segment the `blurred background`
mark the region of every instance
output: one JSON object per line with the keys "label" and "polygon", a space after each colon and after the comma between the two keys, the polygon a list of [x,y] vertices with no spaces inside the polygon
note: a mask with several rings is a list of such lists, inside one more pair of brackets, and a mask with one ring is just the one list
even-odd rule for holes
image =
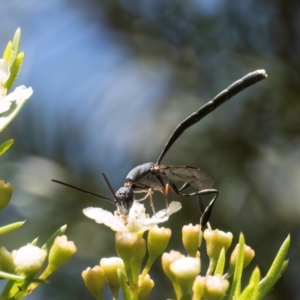
{"label": "blurred background", "polygon": [[[0,2],[1,21],[0,34],[0,49],[4,49],[19,25],[22,30],[22,49],[25,53],[25,61],[16,85],[24,84],[33,88],[34,94],[22,111],[1,136],[1,143],[10,137],[16,140],[13,148],[1,158],[0,178],[12,183],[15,188],[12,203],[2,214],[1,225],[27,219],[25,226],[1,240],[8,250],[16,249],[38,236],[41,244],[60,226],[68,224],[67,236],[79,247],[76,256],[50,278],[51,283],[39,287],[28,299],[93,299],[86,290],[81,278],[81,270],[99,263],[100,258],[115,256],[114,235],[109,229],[85,217],[81,209],[92,206],[115,210],[112,204],[51,182],[55,178],[111,198],[110,192],[101,175],[104,171],[115,190],[123,185],[127,174],[133,167],[146,162],[155,162],[166,141],[178,123],[240,77],[257,69],[265,69],[270,77],[239,94],[185,132],[169,151],[163,160],[162,164],[189,165],[201,168],[211,174],[220,193],[211,218],[211,226],[234,233],[236,245],[240,231],[245,234],[247,244],[256,250],[256,256],[249,268],[250,272],[258,264],[264,276],[283,240],[291,233],[292,245],[288,255],[290,263],[286,271],[267,299],[300,299],[300,183],[300,75],[300,2],[295,0],[288,1],[164,0],[114,0],[66,1],[11,0]],[[181,250],[181,226],[199,221],[196,199],[182,198],[183,209],[165,225],[172,228],[173,233],[168,251],[175,248]],[[170,282],[161,275],[159,260],[150,273],[156,284],[150,299],[174,298]],[[156,192],[154,202],[157,209],[164,207],[164,199]],[[107,300],[111,297],[107,289]]]}

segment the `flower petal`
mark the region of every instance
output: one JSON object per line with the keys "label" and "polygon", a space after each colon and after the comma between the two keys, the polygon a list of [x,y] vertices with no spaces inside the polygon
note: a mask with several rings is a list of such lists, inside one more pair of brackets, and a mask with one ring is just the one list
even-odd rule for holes
{"label": "flower petal", "polygon": [[9,65],[7,61],[3,59],[0,59],[0,83],[4,83],[9,78],[10,74],[10,70]]}
{"label": "flower petal", "polygon": [[95,220],[96,222],[100,224],[104,224],[112,229],[112,230],[117,231],[122,231],[126,230],[126,228],[121,219],[110,212],[105,210],[101,208],[90,207],[83,210],[83,213],[88,217]]}
{"label": "flower petal", "polygon": [[177,201],[172,201],[169,205],[167,212],[167,216],[169,216],[175,213],[181,209],[182,207],[181,203]]}
{"label": "flower petal", "polygon": [[6,98],[2,98],[2,100],[0,97],[0,114],[9,110],[11,105],[11,102],[3,100]]}
{"label": "flower petal", "polygon": [[4,100],[9,102],[16,101],[18,105],[20,101],[26,100],[32,95],[33,91],[31,87],[27,88],[23,85],[18,87],[13,91],[13,92],[9,94],[0,101],[2,101]]}
{"label": "flower petal", "polygon": [[170,216],[181,209],[182,207],[181,203],[177,201],[173,201],[169,204],[168,209],[164,209],[157,212],[155,215],[156,218],[164,218],[165,216],[169,217]]}

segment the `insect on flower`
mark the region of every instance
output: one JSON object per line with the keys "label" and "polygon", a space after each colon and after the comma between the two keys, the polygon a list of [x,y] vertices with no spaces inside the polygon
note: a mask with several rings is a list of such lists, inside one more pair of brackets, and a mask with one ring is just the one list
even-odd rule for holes
{"label": "insect on flower", "polygon": [[[199,206],[202,213],[200,223],[203,227],[207,223],[212,209],[218,194],[218,190],[212,188],[214,182],[212,177],[204,171],[198,168],[188,166],[176,165],[164,165],[160,164],[164,156],[173,144],[182,134],[187,129],[199,121],[222,104],[243,90],[267,77],[265,70],[257,70],[246,75],[232,84],[196,111],[191,114],[176,127],[161,152],[156,163],[147,163],[137,166],[128,173],[124,187],[121,187],[115,194],[105,176],[104,177],[110,189],[114,194],[114,200],[76,188],[76,189],[87,193],[110,201],[116,204],[120,214],[126,216],[133,204],[134,200],[134,193],[146,193],[146,197],[137,200],[140,201],[144,200],[149,196],[151,205],[154,215],[155,211],[152,199],[152,195],[155,190],[159,191],[165,195],[166,209],[168,208],[168,192],[171,191],[180,196],[187,197],[194,196],[198,197]],[[208,206],[205,209],[200,195],[208,195],[210,194],[214,195]],[[195,192],[187,194],[181,192],[190,186],[196,189]],[[181,187],[177,187],[174,182],[180,182],[184,184]],[[69,186],[71,186],[56,180],[53,181]]]}

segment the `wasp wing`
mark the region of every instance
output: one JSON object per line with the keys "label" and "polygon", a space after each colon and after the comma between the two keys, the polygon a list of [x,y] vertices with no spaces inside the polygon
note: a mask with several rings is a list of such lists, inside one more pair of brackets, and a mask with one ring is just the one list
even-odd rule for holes
{"label": "wasp wing", "polygon": [[194,187],[199,190],[209,189],[213,187],[214,182],[213,178],[207,173],[204,171],[200,169],[188,166],[184,166],[172,165],[168,166],[160,165],[158,167],[158,171],[165,174],[168,178],[169,179],[173,181],[179,181],[184,183],[188,183],[190,186]]}

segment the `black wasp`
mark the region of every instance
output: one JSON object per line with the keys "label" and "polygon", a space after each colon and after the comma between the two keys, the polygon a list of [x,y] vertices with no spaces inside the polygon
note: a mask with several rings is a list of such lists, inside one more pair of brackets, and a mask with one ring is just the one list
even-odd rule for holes
{"label": "black wasp", "polygon": [[[152,200],[152,195],[153,191],[157,190],[161,192],[165,195],[166,203],[168,207],[167,195],[169,190],[181,196],[188,196],[214,194],[214,197],[208,206],[205,210],[204,217],[200,222],[203,226],[208,220],[211,209],[218,194],[218,190],[212,188],[214,182],[211,176],[202,170],[194,167],[177,165],[161,165],[160,163],[164,156],[173,144],[181,135],[188,128],[199,121],[223,103],[230,99],[241,91],[254,84],[266,78],[268,74],[263,70],[257,70],[246,75],[232,84],[204,105],[198,110],[193,113],[177,126],[166,143],[156,163],[147,163],[137,166],[128,173],[124,187],[121,187],[114,195],[114,199],[110,199],[69,185],[53,179],[53,181],[72,187],[76,189],[112,202],[116,204],[118,210],[121,215],[127,215],[134,201],[134,193],[147,193],[146,197],[138,200],[140,201],[146,199],[149,195],[151,208],[155,212]],[[196,188],[196,192],[188,194],[183,194],[182,191],[188,187]],[[179,188],[175,185],[174,181],[182,182],[184,184]],[[104,174],[104,178],[113,193],[113,190]]]}

